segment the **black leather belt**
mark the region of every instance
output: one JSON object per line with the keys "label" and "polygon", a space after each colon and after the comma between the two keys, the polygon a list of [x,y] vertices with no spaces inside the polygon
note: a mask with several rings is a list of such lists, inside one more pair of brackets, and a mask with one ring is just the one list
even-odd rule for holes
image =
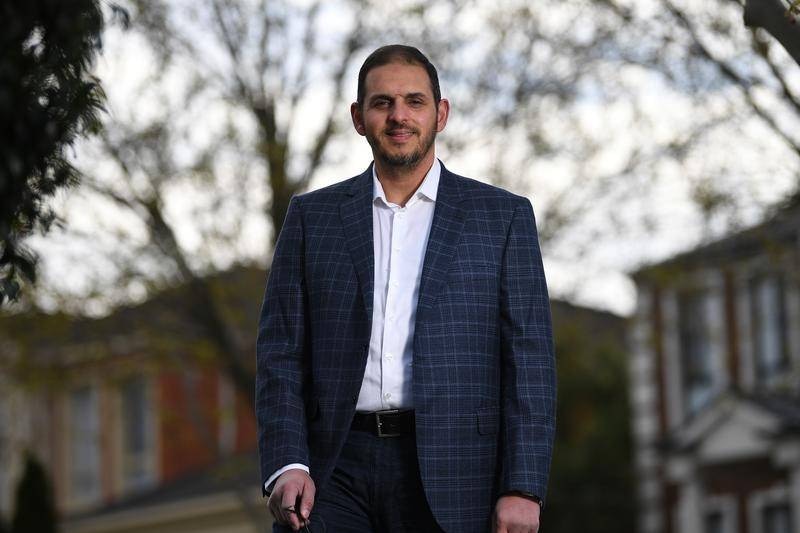
{"label": "black leather belt", "polygon": [[414,434],[415,427],[414,418],[414,411],[410,409],[404,410],[400,410],[395,409],[381,411],[356,413],[350,428],[359,431],[367,431],[379,437],[396,437]]}

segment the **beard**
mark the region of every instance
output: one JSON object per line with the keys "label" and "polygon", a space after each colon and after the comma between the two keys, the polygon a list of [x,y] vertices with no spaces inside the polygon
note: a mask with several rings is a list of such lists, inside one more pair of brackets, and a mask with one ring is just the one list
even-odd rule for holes
{"label": "beard", "polygon": [[[373,150],[374,156],[383,163],[388,166],[398,168],[413,169],[418,165],[429,151],[433,145],[436,137],[436,132],[435,127],[431,127],[428,134],[419,138],[419,143],[416,149],[407,153],[391,153],[381,145],[380,140],[376,137],[368,135],[367,140]],[[419,130],[415,129],[412,131],[419,135]]]}

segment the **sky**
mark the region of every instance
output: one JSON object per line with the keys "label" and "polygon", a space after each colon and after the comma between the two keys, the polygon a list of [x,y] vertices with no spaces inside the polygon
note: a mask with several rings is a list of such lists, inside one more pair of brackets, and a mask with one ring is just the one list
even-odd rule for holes
{"label": "sky", "polygon": [[[581,78],[577,98],[565,106],[546,99],[526,105],[557,150],[534,158],[522,123],[502,131],[483,122],[485,106],[470,100],[455,79],[442,77],[443,94],[452,98],[452,118],[441,139],[465,140],[466,148],[451,153],[445,141],[436,151],[450,170],[484,181],[497,183],[530,198],[539,217],[560,197],[580,222],[543,248],[551,296],[625,315],[633,311],[637,295],[629,272],[724,234],[733,227],[755,223],[771,205],[796,186],[799,162],[761,121],[740,113],[743,99],[730,89],[677,91],[662,72],[634,64],[624,67],[600,62],[595,68],[613,71]],[[96,70],[108,95],[108,121],[113,134],[114,122],[140,129],[168,115],[177,134],[172,153],[177,174],[164,185],[165,210],[181,244],[199,272],[227,268],[236,258],[268,265],[271,231],[262,214],[269,197],[262,184],[267,172],[249,151],[257,130],[250,116],[215,94],[213,84],[198,98],[187,98],[195,73],[224,68],[224,56],[208,45],[199,14],[187,3],[184,33],[204,49],[202,66],[181,61],[163,66],[139,31],[110,28]],[[135,251],[148,237],[137,217],[81,187],[61,194],[56,203],[67,227],[32,241],[42,253],[42,284],[59,297],[42,292],[41,303],[54,308],[65,295],[101,292],[87,299],[82,312],[99,315],[109,310],[109,301],[140,300],[148,295],[148,281],[136,278],[119,282],[119,263],[136,264],[135,270],[170,275],[164,265]],[[336,117],[344,132],[330,145],[325,162],[314,175],[309,189],[322,187],[361,172],[372,158],[365,141],[347,128],[357,66],[369,50],[363,49],[350,68],[345,102],[332,103],[325,80],[326,54],[315,57],[310,76],[317,86],[300,100],[290,138],[294,147],[308,146],[329,106],[339,106]],[[710,129],[681,162],[664,156],[611,183],[611,193],[598,188],[595,202],[592,177],[613,174],[634,150],[653,151],[683,134],[703,118],[724,124]],[[707,175],[720,175],[738,200],[735,216],[704,218],[691,200],[694,186]],[[450,18],[469,42],[464,68],[491,45],[479,9],[462,16],[440,6],[429,16]],[[100,151],[95,141],[77,147],[75,164],[98,181],[123,192],[116,167]],[[239,141],[220,146],[214,164],[214,182],[198,180],[185,168],[196,154],[214,146],[224,128],[234,129]],[[336,47],[336,35],[325,28],[347,29],[353,22],[347,10],[329,9],[317,34],[323,50]],[[588,160],[571,148],[578,132],[585,143],[597,145]],[[552,32],[571,21],[571,12],[551,9]],[[746,63],[746,52],[718,48],[732,60]],[[614,97],[602,83],[609,78],[625,89]],[[290,70],[298,58],[290,53],[284,59]],[[542,50],[544,65],[559,66]],[[506,172],[498,179],[496,153]],[[303,28],[299,25],[291,31],[299,37]],[[223,194],[207,195],[208,186]],[[147,179],[133,182],[146,189]],[[639,2],[641,11],[653,2]],[[215,240],[216,233],[233,238]],[[540,227],[550,222],[542,215]],[[797,74],[790,80],[800,86]]]}

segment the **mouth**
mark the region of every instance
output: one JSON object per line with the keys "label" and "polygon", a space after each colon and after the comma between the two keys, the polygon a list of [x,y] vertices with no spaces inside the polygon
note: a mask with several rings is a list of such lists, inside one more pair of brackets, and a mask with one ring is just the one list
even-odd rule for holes
{"label": "mouth", "polygon": [[403,142],[408,140],[415,135],[415,132],[411,130],[401,129],[396,130],[390,130],[386,132],[386,136],[393,141],[398,142]]}

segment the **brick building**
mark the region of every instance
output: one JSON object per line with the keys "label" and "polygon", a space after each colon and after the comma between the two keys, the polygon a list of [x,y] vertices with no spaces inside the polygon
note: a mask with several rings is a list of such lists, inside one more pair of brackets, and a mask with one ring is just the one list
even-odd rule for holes
{"label": "brick building", "polygon": [[[66,533],[187,531],[200,532],[249,532],[260,530],[268,520],[261,498],[255,450],[255,423],[248,395],[240,394],[217,362],[205,333],[193,319],[188,305],[193,305],[184,288],[171,289],[139,305],[122,309],[100,320],[34,313],[0,317],[0,360],[4,366],[0,389],[0,514],[8,520],[13,504],[13,489],[19,477],[24,453],[29,449],[43,462],[52,478],[58,510]],[[212,280],[211,284],[243,355],[253,364],[255,325],[260,299],[252,290],[264,284],[264,271],[241,269]]]}
{"label": "brick building", "polygon": [[638,303],[630,328],[630,378],[640,517],[640,533],[793,533],[800,530],[800,260],[800,207],[796,204],[782,210],[762,224],[637,272],[634,276],[638,291]]}
{"label": "brick building", "polygon": [[[213,358],[206,331],[198,325],[188,287],[167,290],[140,304],[118,310],[101,320],[35,313],[0,316],[0,442],[0,516],[9,519],[24,452],[31,448],[52,475],[63,533],[252,533],[265,530],[271,522],[261,496],[252,409]],[[614,315],[555,301],[551,304],[560,362],[591,356],[599,366],[609,350],[623,354],[624,320]],[[254,365],[256,323],[266,274],[260,269],[236,269],[209,281],[217,301],[245,360]],[[562,499],[561,514],[572,516],[576,513],[570,499],[586,487],[570,488],[570,479],[554,480],[550,511],[558,512],[558,496]],[[575,398],[574,413],[562,413],[562,425],[572,419],[576,428],[582,416],[596,416],[609,406],[601,404],[586,412],[583,398]],[[601,505],[607,508],[621,508],[613,497]],[[577,351],[571,359],[563,350]],[[630,501],[626,492],[617,499]]]}

